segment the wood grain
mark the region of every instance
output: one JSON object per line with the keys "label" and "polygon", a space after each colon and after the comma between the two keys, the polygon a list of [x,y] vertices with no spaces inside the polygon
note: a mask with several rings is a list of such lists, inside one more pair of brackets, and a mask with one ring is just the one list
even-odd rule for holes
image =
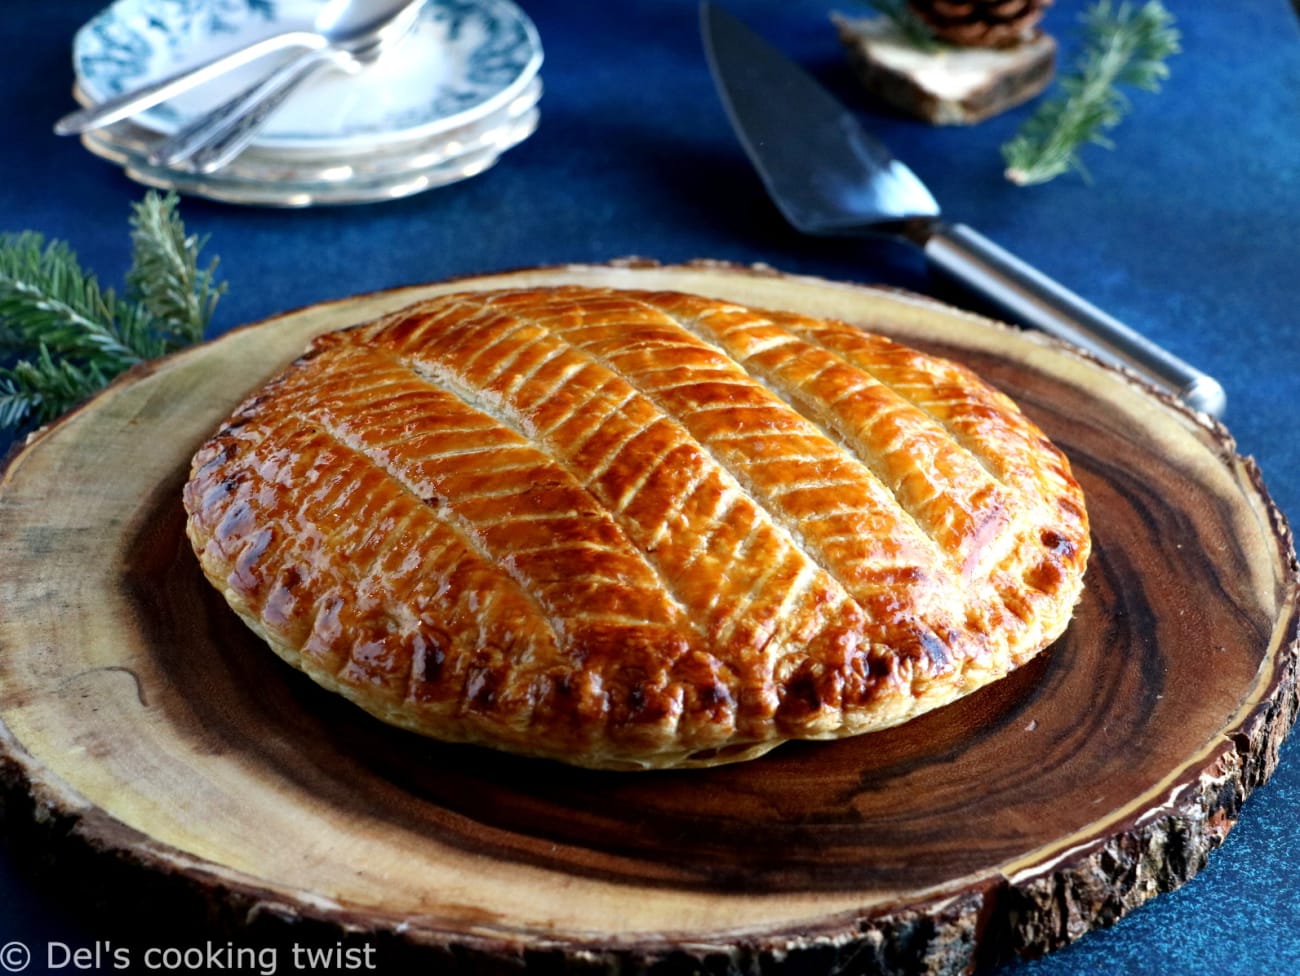
{"label": "wood grain", "polygon": [[[129,866],[142,889],[161,878],[212,913],[204,924],[246,925],[252,919],[383,941],[386,953],[480,970],[646,968],[764,971],[958,972],[1021,952],[1049,951],[1193,876],[1230,828],[1246,795],[1269,775],[1296,711],[1297,571],[1289,533],[1249,461],[1238,456],[1225,430],[1044,339],[1013,332],[909,296],[723,265],[549,268],[406,289],[304,310],[230,334],[130,377],[38,438],[10,462],[0,492],[0,750],[11,821],[39,820],[41,841],[75,845]],[[277,661],[203,581],[184,538],[179,494],[193,450],[246,393],[296,355],[312,334],[365,320],[436,291],[563,281],[682,290],[847,319],[967,363],[1015,398],[1069,455],[1089,500],[1095,547],[1084,598],[1066,635],[1039,659],[1000,683],[895,730],[833,743],[788,745],[755,762],[709,770],[642,774],[598,773],[426,741],[381,725]]]}

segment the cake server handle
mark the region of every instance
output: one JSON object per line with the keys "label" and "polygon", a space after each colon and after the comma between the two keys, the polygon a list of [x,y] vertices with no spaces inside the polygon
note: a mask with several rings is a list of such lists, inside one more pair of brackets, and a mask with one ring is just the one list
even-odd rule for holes
{"label": "cake server handle", "polygon": [[1000,314],[1019,324],[1035,328],[1082,348],[1108,363],[1128,369],[1182,400],[1194,409],[1219,418],[1226,408],[1226,393],[1218,381],[1170,353],[966,225],[934,223],[922,245],[931,268],[988,301]]}

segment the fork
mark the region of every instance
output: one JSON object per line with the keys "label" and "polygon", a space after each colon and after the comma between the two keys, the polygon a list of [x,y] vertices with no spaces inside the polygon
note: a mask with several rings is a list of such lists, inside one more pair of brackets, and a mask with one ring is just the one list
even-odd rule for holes
{"label": "fork", "polygon": [[409,0],[395,15],[351,39],[343,39],[318,49],[305,52],[282,64],[261,80],[163,140],[147,156],[150,165],[162,167],[178,166],[197,173],[212,173],[227,164],[252,142],[261,126],[310,78],[323,68],[331,66],[351,74],[356,74],[409,34],[416,23],[425,0]]}

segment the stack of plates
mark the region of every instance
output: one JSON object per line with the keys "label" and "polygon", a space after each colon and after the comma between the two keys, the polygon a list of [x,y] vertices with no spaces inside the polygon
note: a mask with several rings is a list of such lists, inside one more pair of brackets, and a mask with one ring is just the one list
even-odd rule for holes
{"label": "stack of plates", "polygon": [[[250,148],[217,173],[203,175],[148,163],[148,153],[160,140],[259,79],[289,53],[272,55],[123,122],[82,135],[83,143],[94,153],[124,167],[130,177],[146,185],[237,203],[279,206],[356,203],[396,198],[464,179],[491,167],[503,152],[531,134],[537,125],[542,53],[537,31],[525,14],[509,0],[429,0],[411,34],[375,63],[352,75],[326,69],[314,76],[270,118]],[[286,30],[310,27],[322,0],[118,0],[79,31],[74,42],[77,100],[90,105],[254,40]]]}

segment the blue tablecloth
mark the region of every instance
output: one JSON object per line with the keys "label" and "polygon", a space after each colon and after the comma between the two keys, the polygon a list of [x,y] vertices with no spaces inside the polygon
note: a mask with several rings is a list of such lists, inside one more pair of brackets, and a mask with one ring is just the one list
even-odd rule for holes
{"label": "blue tablecloth", "polygon": [[[829,21],[829,12],[864,13],[858,0],[731,0],[731,8],[781,45],[852,104],[930,186],[952,216],[968,222],[1223,382],[1229,397],[1227,421],[1243,453],[1255,456],[1282,511],[1300,522],[1300,437],[1295,436],[1300,380],[1300,99],[1300,33],[1287,0],[1171,1],[1184,41],[1162,93],[1133,95],[1131,116],[1115,134],[1116,149],[1087,151],[1090,183],[1072,175],[1037,188],[1016,188],[1002,179],[998,147],[1026,115],[1022,109],[971,128],[931,128],[872,105],[856,84]],[[546,51],[541,128],[493,169],[469,182],[377,206],[297,211],[242,208],[187,198],[181,212],[191,230],[208,235],[230,288],[212,325],[217,332],[302,305],[391,286],[524,266],[644,256],[668,263],[709,257],[843,279],[932,289],[915,255],[891,243],[805,239],[787,227],[769,203],[729,129],[701,56],[695,0],[521,0],[539,27]],[[1300,970],[1300,745],[1291,742],[1272,781],[1251,797],[1226,844],[1193,882],[1045,960],[1013,966],[1020,973],[1282,974]],[[72,141],[51,135],[51,122],[71,106],[70,40],[104,0],[5,0],[0,38],[0,230],[33,229],[68,240],[105,281],[119,282],[127,262],[126,216],[143,190]],[[0,855],[0,940],[78,942],[78,921],[36,891],[6,853]],[[1045,23],[1072,58],[1082,0],[1057,0]]]}

